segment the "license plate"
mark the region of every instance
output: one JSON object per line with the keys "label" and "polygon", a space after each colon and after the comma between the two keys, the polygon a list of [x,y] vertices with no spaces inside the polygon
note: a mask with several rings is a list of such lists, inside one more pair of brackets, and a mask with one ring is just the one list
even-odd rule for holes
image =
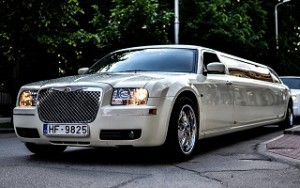
{"label": "license plate", "polygon": [[44,124],[43,127],[43,134],[47,136],[63,136],[80,137],[87,137],[89,134],[89,126],[84,124]]}

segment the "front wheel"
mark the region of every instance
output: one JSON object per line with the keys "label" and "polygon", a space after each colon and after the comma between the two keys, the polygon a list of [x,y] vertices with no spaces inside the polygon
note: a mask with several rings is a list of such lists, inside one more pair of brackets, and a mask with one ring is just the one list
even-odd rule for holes
{"label": "front wheel", "polygon": [[284,120],[285,121],[282,121],[279,125],[280,127],[286,129],[284,128],[289,128],[293,127],[294,123],[294,116],[293,112],[292,105],[289,104],[286,112],[286,116]]}
{"label": "front wheel", "polygon": [[67,147],[68,146],[63,146],[47,145],[40,145],[32,143],[25,143],[25,145],[29,151],[30,151],[35,154],[40,155],[54,155],[60,153],[62,153]]}
{"label": "front wheel", "polygon": [[197,114],[196,108],[193,101],[187,97],[181,97],[174,106],[171,116],[166,144],[168,150],[173,154],[175,159],[187,159],[191,157],[195,149],[197,143],[198,135],[198,122],[196,114]]}

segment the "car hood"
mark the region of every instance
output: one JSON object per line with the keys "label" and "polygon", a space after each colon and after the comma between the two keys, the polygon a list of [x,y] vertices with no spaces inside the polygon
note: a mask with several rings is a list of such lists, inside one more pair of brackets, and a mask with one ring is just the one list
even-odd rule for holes
{"label": "car hood", "polygon": [[77,85],[96,84],[107,84],[112,86],[113,87],[131,86],[132,87],[144,87],[148,82],[158,80],[168,79],[168,80],[172,78],[178,77],[178,75],[183,75],[180,73],[155,73],[150,74],[146,73],[100,73],[98,74],[91,74],[71,76],[65,77],[49,80],[36,82],[25,85],[25,87],[47,87],[71,85],[75,84]]}

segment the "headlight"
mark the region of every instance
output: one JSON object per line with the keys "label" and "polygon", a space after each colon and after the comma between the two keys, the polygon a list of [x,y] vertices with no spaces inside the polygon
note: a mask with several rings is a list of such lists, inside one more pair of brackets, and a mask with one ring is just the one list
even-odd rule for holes
{"label": "headlight", "polygon": [[148,92],[146,89],[142,88],[116,88],[113,90],[113,94],[111,102],[112,105],[145,105],[147,104],[148,96]]}
{"label": "headlight", "polygon": [[27,107],[36,106],[36,101],[37,91],[35,90],[25,90],[20,93],[18,101],[18,105],[21,107]]}
{"label": "headlight", "polygon": [[292,100],[295,102],[297,100],[297,96],[296,95],[292,95]]}

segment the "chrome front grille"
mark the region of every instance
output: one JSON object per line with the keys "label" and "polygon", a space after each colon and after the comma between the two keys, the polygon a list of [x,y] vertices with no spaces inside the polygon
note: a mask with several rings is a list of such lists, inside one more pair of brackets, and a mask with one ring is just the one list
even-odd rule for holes
{"label": "chrome front grille", "polygon": [[96,117],[99,107],[101,94],[101,90],[97,89],[92,90],[84,88],[77,88],[75,89],[68,87],[64,88],[50,88],[41,90],[38,94],[38,103],[37,108],[40,120],[47,123],[88,123],[93,121]]}

